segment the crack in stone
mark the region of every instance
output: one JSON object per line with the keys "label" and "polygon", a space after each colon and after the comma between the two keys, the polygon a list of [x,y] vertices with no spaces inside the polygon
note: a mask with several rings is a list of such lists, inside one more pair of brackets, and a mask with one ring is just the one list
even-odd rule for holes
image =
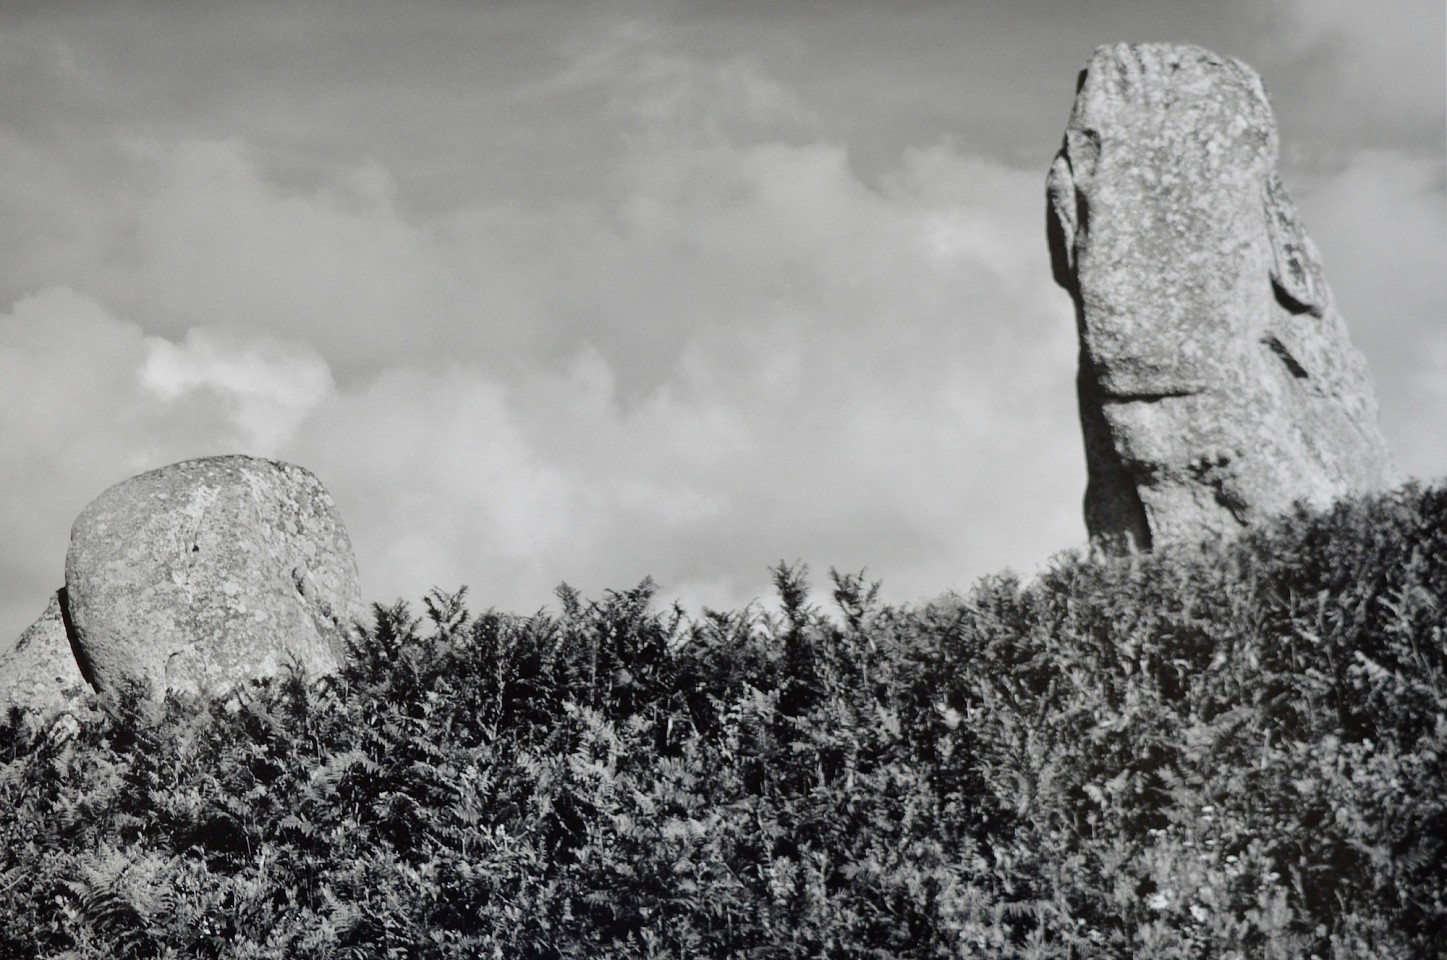
{"label": "crack in stone", "polygon": [[1102,395],[1103,404],[1114,404],[1138,402],[1147,403],[1153,403],[1168,399],[1195,396],[1202,391],[1192,388],[1182,388],[1173,390],[1164,390],[1157,392],[1145,392]]}
{"label": "crack in stone", "polygon": [[1309,373],[1296,359],[1280,339],[1273,335],[1264,336],[1261,342],[1280,358],[1283,363],[1296,379],[1309,379]]}

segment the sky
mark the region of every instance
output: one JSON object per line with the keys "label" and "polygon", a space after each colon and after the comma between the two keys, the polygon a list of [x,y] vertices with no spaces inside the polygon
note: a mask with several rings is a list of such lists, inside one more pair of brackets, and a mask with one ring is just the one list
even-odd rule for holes
{"label": "sky", "polygon": [[723,610],[769,595],[769,566],[802,559],[816,574],[866,571],[892,602],[922,601],[1008,568],[1027,576],[1086,540],[1081,511],[1085,472],[1074,394],[1076,346],[1070,297],[1050,281],[1043,180],[1069,114],[1076,75],[1096,45],[1124,40],[1192,42],[1244,60],[1265,77],[1282,135],[1282,168],[1351,332],[1377,383],[1383,429],[1403,474],[1430,480],[1447,475],[1447,25],[1440,0],[1243,0],[1166,4],[1145,0],[487,2],[5,2],[0,18],[0,636],[19,634],[61,584],[70,523],[102,489],[136,473],[190,457],[246,452],[310,468],[332,492],[355,544],[365,600],[389,603],[467,584],[473,607],[532,613],[565,581],[592,597],[654,577],[662,601]]}

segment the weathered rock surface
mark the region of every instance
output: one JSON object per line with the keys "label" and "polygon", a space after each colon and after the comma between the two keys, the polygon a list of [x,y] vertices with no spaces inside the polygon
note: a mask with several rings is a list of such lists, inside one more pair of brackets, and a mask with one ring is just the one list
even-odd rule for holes
{"label": "weathered rock surface", "polygon": [[65,627],[61,607],[63,591],[52,594],[45,612],[10,647],[0,652],[0,711],[16,706],[46,713],[65,707],[75,696],[89,690],[90,686],[78,668]]}
{"label": "weathered rock surface", "polygon": [[353,549],[331,497],[314,475],[294,465],[242,456],[225,456],[181,462],[127,480],[103,492],[74,522],[66,564],[67,605],[80,666],[100,691],[116,688],[124,679],[149,679],[154,690],[217,691],[255,677],[274,674],[296,661],[312,675],[335,671],[345,654],[344,637],[362,611]]}
{"label": "weathered rock surface", "polygon": [[1391,484],[1394,472],[1376,421],[1376,404],[1363,359],[1351,345],[1322,274],[1318,257],[1277,174],[1278,138],[1263,84],[1249,66],[1193,46],[1119,43],[1097,49],[1082,75],[1064,143],[1048,175],[1049,235],[1055,278],[1075,299],[1081,350],[1078,389],[1088,468],[1085,514],[1092,540],[1119,549],[1226,534],[1302,499],[1314,503]]}

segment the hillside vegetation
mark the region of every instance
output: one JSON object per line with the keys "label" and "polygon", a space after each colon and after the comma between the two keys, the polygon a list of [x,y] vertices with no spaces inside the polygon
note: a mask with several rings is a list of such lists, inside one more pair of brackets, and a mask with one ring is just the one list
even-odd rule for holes
{"label": "hillside vegetation", "polygon": [[1235,543],[1113,561],[1065,557],[1028,586],[1006,575],[922,608],[886,607],[863,577],[831,574],[834,606],[815,610],[800,566],[775,570],[781,614],[754,608],[691,619],[653,604],[651,583],[589,603],[560,587],[560,611],[527,617],[466,611],[463,593],[381,608],[343,675],[314,681],[294,675],[221,700],[93,700],[46,728],[12,715],[0,731],[0,956],[98,958],[561,957],[1433,957],[1447,940],[1447,490],[1411,488],[1315,514],[1300,512]]}

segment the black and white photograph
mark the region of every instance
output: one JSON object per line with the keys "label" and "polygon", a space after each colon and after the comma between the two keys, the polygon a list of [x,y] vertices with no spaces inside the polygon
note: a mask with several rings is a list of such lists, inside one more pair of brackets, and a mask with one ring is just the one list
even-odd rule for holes
{"label": "black and white photograph", "polygon": [[1255,960],[1447,957],[1447,6],[1439,0],[237,0],[0,1],[0,960],[484,958],[1114,958]]}

